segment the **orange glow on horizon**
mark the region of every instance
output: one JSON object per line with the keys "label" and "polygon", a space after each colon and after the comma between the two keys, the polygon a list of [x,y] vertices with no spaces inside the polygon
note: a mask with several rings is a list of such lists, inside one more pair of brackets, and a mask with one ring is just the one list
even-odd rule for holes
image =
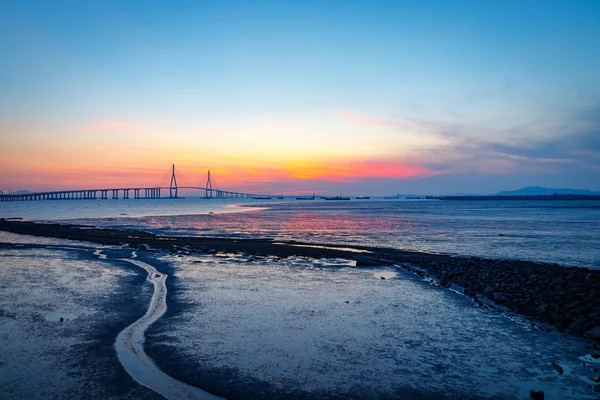
{"label": "orange glow on horizon", "polygon": [[[232,190],[270,191],[272,186],[294,188],[297,182],[303,182],[299,190],[306,190],[309,181],[324,181],[340,183],[382,178],[395,179],[420,178],[442,174],[450,171],[434,171],[423,165],[385,160],[298,160],[261,165],[245,160],[236,161],[230,160],[225,164],[201,168],[188,165],[176,165],[176,175],[179,186],[204,187],[207,177],[207,169],[211,170],[213,187]],[[142,187],[165,187],[169,185],[171,170],[170,164],[164,165],[161,160],[160,165],[154,163],[145,168],[129,166],[78,165],[58,164],[32,165],[11,173],[0,189],[43,191],[52,190]]]}

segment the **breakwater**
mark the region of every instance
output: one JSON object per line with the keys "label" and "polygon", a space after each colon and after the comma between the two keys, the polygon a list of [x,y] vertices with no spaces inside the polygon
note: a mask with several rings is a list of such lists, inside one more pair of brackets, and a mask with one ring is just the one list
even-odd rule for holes
{"label": "breakwater", "polygon": [[565,267],[554,264],[543,264],[524,261],[490,260],[475,258],[452,258],[445,260],[430,260],[424,259],[406,268],[420,275],[430,274],[439,280],[440,285],[447,287],[454,284],[464,287],[464,293],[480,304],[483,297],[514,312],[551,325],[564,332],[577,336],[600,342],[600,271],[574,267]]}

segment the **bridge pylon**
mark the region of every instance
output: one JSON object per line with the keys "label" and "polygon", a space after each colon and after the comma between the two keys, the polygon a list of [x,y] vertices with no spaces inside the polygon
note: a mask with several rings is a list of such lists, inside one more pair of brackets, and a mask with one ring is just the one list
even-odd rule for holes
{"label": "bridge pylon", "polygon": [[205,189],[205,198],[212,198],[213,196],[213,189],[212,185],[211,178],[210,170],[208,170],[208,175],[206,184]]}
{"label": "bridge pylon", "polygon": [[172,168],[172,173],[170,185],[169,190],[170,188],[170,198],[178,198],[178,187],[175,174],[175,167],[173,163]]}

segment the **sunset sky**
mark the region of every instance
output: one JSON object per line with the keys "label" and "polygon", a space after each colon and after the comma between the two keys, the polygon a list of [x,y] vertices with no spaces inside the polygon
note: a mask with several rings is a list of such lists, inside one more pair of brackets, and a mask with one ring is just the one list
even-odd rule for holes
{"label": "sunset sky", "polygon": [[600,190],[600,1],[505,0],[489,1],[308,1],[31,1],[3,0],[0,6],[0,189],[33,190],[168,185],[171,165],[176,163],[180,185],[203,185],[209,168],[217,188],[268,193],[326,193],[363,194],[491,192],[534,185]]}

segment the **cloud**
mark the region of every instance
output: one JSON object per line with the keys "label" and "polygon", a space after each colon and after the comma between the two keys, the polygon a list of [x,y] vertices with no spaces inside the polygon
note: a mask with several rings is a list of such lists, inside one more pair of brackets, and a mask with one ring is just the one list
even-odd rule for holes
{"label": "cloud", "polygon": [[111,121],[106,121],[94,123],[87,126],[86,130],[91,133],[99,132],[116,131],[126,131],[130,132],[139,130],[141,128],[135,123],[126,121],[110,120]]}
{"label": "cloud", "polygon": [[598,165],[598,159],[600,155],[600,105],[568,114],[547,116],[549,118],[502,128],[490,123],[485,124],[464,120],[439,121],[405,117],[401,120],[410,122],[420,134],[440,139],[438,145],[419,149],[417,156],[423,165],[430,167],[434,164],[439,168],[464,173],[516,174],[525,170],[548,174],[555,172],[579,172],[591,169]]}

